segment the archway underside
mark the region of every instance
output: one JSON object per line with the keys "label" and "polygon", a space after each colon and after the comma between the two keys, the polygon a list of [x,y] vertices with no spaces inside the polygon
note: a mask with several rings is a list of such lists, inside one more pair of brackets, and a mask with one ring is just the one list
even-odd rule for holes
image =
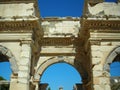
{"label": "archway underside", "polygon": [[5,47],[0,45],[0,62],[10,62],[11,66],[11,68],[14,74],[18,74],[18,67],[17,62],[11,51]]}

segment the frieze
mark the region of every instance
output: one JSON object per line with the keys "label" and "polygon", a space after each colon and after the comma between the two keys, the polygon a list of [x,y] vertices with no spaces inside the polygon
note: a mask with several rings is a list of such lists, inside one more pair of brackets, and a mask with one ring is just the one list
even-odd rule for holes
{"label": "frieze", "polygon": [[75,53],[40,53],[40,56],[75,56]]}
{"label": "frieze", "polygon": [[47,38],[43,38],[42,41],[42,46],[64,46],[71,45],[75,45],[79,42],[80,42],[78,38],[74,37],[75,38],[71,37],[59,37],[61,38],[55,37],[50,37],[52,38],[48,37],[45,37]]}
{"label": "frieze", "polygon": [[28,31],[29,29],[29,31],[39,27],[38,22],[34,21],[4,21],[6,22],[2,21],[0,23],[0,31],[21,31],[19,30],[25,31],[23,30],[27,31],[26,30]]}
{"label": "frieze", "polygon": [[73,44],[72,38],[70,37],[65,37],[61,38],[55,37],[49,38],[51,37],[45,37],[47,38],[43,38],[42,41],[42,45],[45,46],[64,46]]}
{"label": "frieze", "polygon": [[118,30],[120,29],[120,20],[83,20],[83,25],[81,25],[85,28],[90,29],[99,29],[97,30],[101,29],[105,29]]}

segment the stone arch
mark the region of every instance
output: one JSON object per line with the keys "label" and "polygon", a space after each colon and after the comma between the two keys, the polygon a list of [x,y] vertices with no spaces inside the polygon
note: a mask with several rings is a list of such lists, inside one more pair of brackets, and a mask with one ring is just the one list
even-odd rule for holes
{"label": "stone arch", "polygon": [[[7,48],[1,45],[0,46],[0,55],[6,57],[3,59],[8,59],[6,60],[4,60],[3,61],[7,61],[8,60],[10,63],[11,67],[13,73],[16,74],[18,73],[18,67],[17,62],[14,56],[11,51]],[[1,59],[0,62],[2,62],[2,61]]]}
{"label": "stone arch", "polygon": [[108,72],[109,72],[110,68],[109,66],[114,60],[119,54],[120,56],[120,46],[118,47],[117,47],[111,51],[106,60],[106,62],[104,66],[104,70]]}
{"label": "stone arch", "polygon": [[34,77],[35,80],[40,80],[41,77],[44,71],[51,65],[57,63],[63,63],[61,62],[66,63],[73,66],[75,68],[76,68],[74,64],[74,59],[66,56],[57,56],[52,58],[51,58],[47,60],[40,65],[39,65],[38,69],[37,69],[35,74]]}

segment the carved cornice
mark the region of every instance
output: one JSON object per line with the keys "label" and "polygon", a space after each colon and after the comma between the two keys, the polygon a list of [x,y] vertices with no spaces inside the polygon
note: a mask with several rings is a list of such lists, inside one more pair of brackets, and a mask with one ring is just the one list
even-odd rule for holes
{"label": "carved cornice", "polygon": [[47,38],[43,38],[42,41],[42,45],[45,46],[64,46],[73,44],[72,39],[73,38],[67,37],[60,38],[56,37],[58,38],[54,37],[50,38],[51,37],[45,37]]}
{"label": "carved cornice", "polygon": [[51,17],[53,18],[49,17],[45,17],[47,18],[41,18],[42,21],[50,21],[48,22],[53,21],[79,21],[81,19],[79,18],[75,17],[77,18],[69,17],[62,18],[60,17]]}
{"label": "carved cornice", "polygon": [[9,32],[14,31],[19,31],[17,32],[22,31],[30,31],[35,29],[39,29],[39,23],[36,21],[1,21],[0,24],[0,31],[9,31],[7,32],[11,31]]}
{"label": "carved cornice", "polygon": [[40,56],[75,56],[75,53],[40,53]]}
{"label": "carved cornice", "polygon": [[63,46],[74,45],[74,47],[79,47],[83,46],[83,40],[77,37],[44,37],[43,40],[42,38],[40,42],[42,43],[42,46]]}
{"label": "carved cornice", "polygon": [[102,29],[116,30],[120,30],[120,20],[83,20],[82,25],[83,28],[90,29],[99,29],[97,30]]}

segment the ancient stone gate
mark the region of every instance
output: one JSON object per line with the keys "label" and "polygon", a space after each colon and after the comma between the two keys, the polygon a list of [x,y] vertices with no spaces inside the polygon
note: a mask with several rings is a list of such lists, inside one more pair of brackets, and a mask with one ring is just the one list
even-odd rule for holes
{"label": "ancient stone gate", "polygon": [[[10,86],[10,90],[39,90],[39,86],[40,78],[47,67],[55,63],[65,62],[75,67],[80,74],[82,78],[83,86],[84,90],[111,90],[110,83],[110,79],[109,66],[113,61],[120,60],[120,45],[120,5],[119,1],[116,3],[107,3],[102,0],[85,0],[83,16],[80,18],[75,17],[55,18],[41,18],[39,14],[37,0],[1,0],[0,3],[0,62],[9,61],[11,64],[11,68],[13,72],[11,76]],[[111,5],[113,6],[111,9]],[[113,12],[110,11],[115,11]]]}

